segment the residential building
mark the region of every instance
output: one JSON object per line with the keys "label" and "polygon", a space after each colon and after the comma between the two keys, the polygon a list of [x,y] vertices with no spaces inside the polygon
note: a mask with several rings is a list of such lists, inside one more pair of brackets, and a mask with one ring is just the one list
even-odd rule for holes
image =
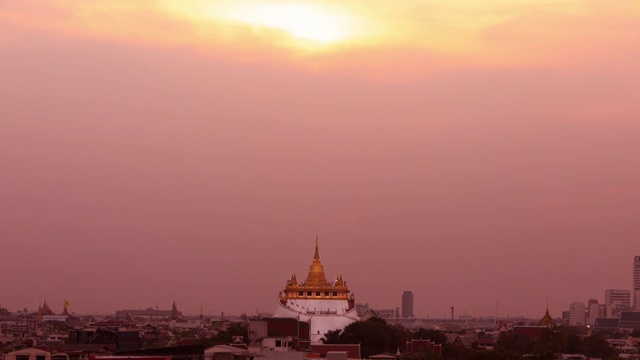
{"label": "residential building", "polygon": [[629,311],[631,308],[631,290],[611,289],[606,289],[605,292],[605,304],[607,307],[607,317],[618,317],[621,312],[625,311]]}
{"label": "residential building", "polygon": [[586,326],[586,308],[584,303],[580,302],[574,302],[570,305],[569,312],[569,326]]}
{"label": "residential building", "polygon": [[51,352],[39,349],[33,348],[26,348],[16,351],[10,352],[4,355],[4,360],[51,360],[51,356],[52,356]]}

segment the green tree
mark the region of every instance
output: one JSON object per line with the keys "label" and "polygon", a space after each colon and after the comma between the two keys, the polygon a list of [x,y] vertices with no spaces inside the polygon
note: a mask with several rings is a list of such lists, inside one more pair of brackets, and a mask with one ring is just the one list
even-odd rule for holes
{"label": "green tree", "polygon": [[616,350],[607,342],[603,335],[599,334],[595,334],[590,336],[586,337],[582,340],[582,348],[585,355],[589,357],[608,359],[616,358],[618,354]]}
{"label": "green tree", "polygon": [[325,344],[339,344],[340,342],[340,336],[342,332],[342,329],[337,329],[335,330],[330,330],[324,334],[324,337],[320,340]]}
{"label": "green tree", "polygon": [[360,344],[363,358],[380,353],[395,353],[400,344],[398,328],[387,324],[385,320],[378,318],[372,318],[365,321],[357,321],[347,326],[341,333],[337,334],[334,332],[327,332],[324,337],[326,343],[356,344]]}
{"label": "green tree", "polygon": [[[498,350],[503,351],[505,355],[510,354],[514,354],[518,357],[521,357],[526,354],[532,354],[536,342],[532,339],[528,337],[516,334],[502,334],[495,347]],[[508,358],[512,358],[509,355]]]}
{"label": "green tree", "polygon": [[195,335],[191,329],[186,329],[184,330],[179,330],[175,332],[174,333],[176,339],[178,339],[195,338]]}
{"label": "green tree", "polygon": [[583,353],[582,344],[580,337],[576,334],[569,334],[567,337],[565,350],[562,352],[567,353],[574,354]]}
{"label": "green tree", "polygon": [[242,336],[244,342],[246,343],[247,339],[247,327],[245,323],[239,322],[234,322],[229,324],[225,329],[221,330],[215,335],[210,338],[205,342],[205,346],[221,345],[228,345],[232,343],[235,336]]}
{"label": "green tree", "polygon": [[442,332],[438,330],[432,329],[428,329],[420,328],[412,334],[412,338],[415,339],[431,340],[438,344],[444,344],[447,340],[447,335]]}

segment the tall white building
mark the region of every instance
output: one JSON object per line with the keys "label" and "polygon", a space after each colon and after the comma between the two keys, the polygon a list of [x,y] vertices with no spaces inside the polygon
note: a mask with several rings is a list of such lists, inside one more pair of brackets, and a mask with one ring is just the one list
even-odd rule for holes
{"label": "tall white building", "polygon": [[640,311],[640,256],[635,256],[633,266],[633,311]]}
{"label": "tall white building", "polygon": [[620,312],[625,311],[629,311],[631,308],[631,290],[611,289],[606,289],[605,292],[605,304],[607,307],[607,317],[615,317],[619,316]]}
{"label": "tall white building", "polygon": [[586,308],[584,302],[575,302],[570,305],[569,312],[569,326],[586,326]]}

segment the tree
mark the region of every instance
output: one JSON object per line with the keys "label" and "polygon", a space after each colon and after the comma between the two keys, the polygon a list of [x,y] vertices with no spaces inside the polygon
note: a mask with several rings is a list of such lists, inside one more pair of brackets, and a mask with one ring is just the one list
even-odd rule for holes
{"label": "tree", "polygon": [[[532,354],[536,342],[532,339],[528,337],[516,334],[502,334],[495,347],[495,349],[500,350],[506,353],[515,354],[520,357],[526,354]],[[512,356],[508,356],[509,358]]]}
{"label": "tree", "polygon": [[174,331],[175,338],[179,340],[180,339],[193,338],[196,336],[195,335],[191,329],[183,329],[185,330],[180,330]]}
{"label": "tree", "polygon": [[447,335],[442,332],[438,330],[432,329],[428,329],[420,328],[412,334],[412,338],[415,339],[431,340],[438,344],[444,344],[447,340]]}
{"label": "tree", "polygon": [[227,345],[232,343],[235,336],[243,336],[243,341],[247,342],[247,327],[245,323],[239,322],[234,322],[229,324],[225,329],[221,330],[215,335],[207,340],[205,343],[206,346],[220,345],[222,344]]}
{"label": "tree", "polygon": [[585,355],[591,358],[591,357],[607,359],[611,359],[617,357],[617,352],[606,340],[603,335],[599,334],[595,334],[582,339],[582,347]]}
{"label": "tree", "polygon": [[340,336],[342,332],[342,329],[338,329],[334,330],[330,330],[326,332],[323,338],[321,338],[321,342],[325,344],[339,344],[340,342]]}
{"label": "tree", "polygon": [[358,321],[351,324],[338,334],[334,331],[325,333],[324,339],[324,343],[360,344],[363,358],[373,355],[386,352],[395,353],[400,344],[398,329],[388,324],[385,320],[378,318],[371,318],[365,321]]}

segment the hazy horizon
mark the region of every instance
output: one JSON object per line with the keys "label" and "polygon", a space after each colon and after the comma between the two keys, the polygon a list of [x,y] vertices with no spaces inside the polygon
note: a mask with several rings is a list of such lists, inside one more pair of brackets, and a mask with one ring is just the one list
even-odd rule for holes
{"label": "hazy horizon", "polygon": [[378,309],[399,307],[403,289],[413,291],[415,316],[447,317],[453,305],[457,315],[489,316],[515,314],[541,318],[548,298],[551,315],[558,318],[572,301],[604,300],[604,289],[631,289],[633,256],[640,255],[640,66],[640,3],[636,1],[541,1],[533,5],[518,0],[369,2],[244,0],[240,1],[8,0],[0,4],[0,281],[3,285],[0,304],[12,311],[37,308],[44,295],[57,313],[66,298],[75,313],[156,307],[169,309],[175,299],[184,313],[233,314],[275,311],[278,293],[293,273],[303,280],[312,259],[316,228],[320,235],[320,253],[328,278],[342,274],[357,301]]}

